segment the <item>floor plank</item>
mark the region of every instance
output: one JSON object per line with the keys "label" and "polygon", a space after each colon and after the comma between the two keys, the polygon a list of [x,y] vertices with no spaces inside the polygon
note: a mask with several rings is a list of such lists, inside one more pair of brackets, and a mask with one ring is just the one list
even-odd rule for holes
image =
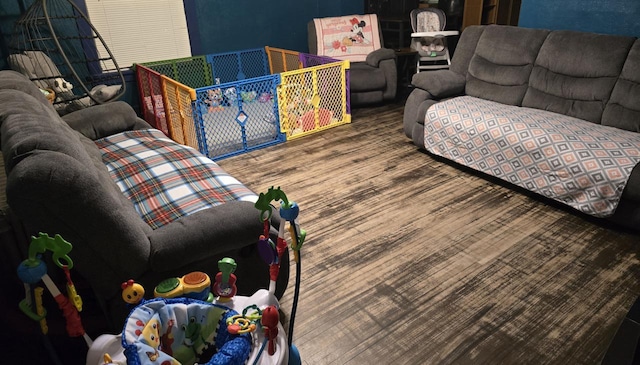
{"label": "floor plank", "polygon": [[[354,110],[352,123],[275,146],[219,161],[220,166],[258,193],[279,185],[301,207],[300,224],[309,233],[302,251],[301,293],[293,338],[305,364],[598,364],[621,321],[640,292],[640,235],[597,222],[522,192],[506,187],[417,150],[402,132],[402,104],[389,105]],[[293,274],[289,288],[282,300],[283,311],[290,312],[293,292]]]}

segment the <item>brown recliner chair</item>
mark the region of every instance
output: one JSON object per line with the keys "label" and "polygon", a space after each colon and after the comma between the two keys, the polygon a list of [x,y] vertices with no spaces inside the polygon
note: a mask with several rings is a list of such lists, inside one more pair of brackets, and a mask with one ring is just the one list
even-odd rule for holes
{"label": "brown recliner chair", "polygon": [[395,99],[398,85],[395,51],[383,47],[383,40],[377,16],[373,14],[367,14],[315,19],[308,23],[308,44],[310,53],[335,58],[341,60],[351,60],[349,79],[350,101],[352,106],[357,106],[378,103]]}

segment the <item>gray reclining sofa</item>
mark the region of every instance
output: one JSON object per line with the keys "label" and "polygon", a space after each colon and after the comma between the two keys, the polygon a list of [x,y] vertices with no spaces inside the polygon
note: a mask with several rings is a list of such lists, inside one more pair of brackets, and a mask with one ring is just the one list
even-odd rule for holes
{"label": "gray reclining sofa", "polygon": [[[129,308],[121,297],[121,284],[131,278],[145,286],[148,297],[153,297],[153,288],[165,279],[182,276],[193,271],[205,271],[212,279],[218,271],[217,261],[224,257],[231,257],[237,261],[238,294],[249,295],[269,285],[269,268],[259,257],[257,242],[264,228],[258,211],[251,201],[253,193],[217,166],[201,158],[195,150],[186,150],[162,135],[148,133],[150,126],[136,115],[133,109],[125,102],[112,102],[73,112],[60,117],[38,88],[24,76],[14,71],[0,71],[0,137],[7,179],[6,198],[12,212],[22,223],[29,235],[36,237],[40,231],[52,237],[58,233],[74,246],[69,255],[74,263],[72,273],[87,281],[104,307],[111,328],[120,332]],[[158,148],[172,147],[178,163],[187,163],[176,153],[195,153],[189,169],[197,174],[213,173],[213,178],[224,182],[214,189],[216,204],[182,216],[176,215],[152,224],[142,216],[121,188],[128,186],[126,181],[116,182],[106,165],[108,150],[119,144],[123,147],[137,143],[136,135],[146,138],[142,158],[129,166],[110,169],[157,176],[170,164],[151,166]],[[287,285],[289,272],[288,259],[285,254],[277,286],[277,296],[281,296]],[[142,195],[145,190],[155,192],[159,187],[150,183],[137,185],[135,193]],[[276,227],[280,221],[275,212],[272,222]]]}
{"label": "gray reclining sofa", "polygon": [[462,34],[449,69],[415,74],[411,83],[416,87],[406,101],[403,120],[405,134],[421,149],[572,207],[591,216],[607,219],[633,229],[640,228],[640,169],[637,162],[640,149],[640,40],[632,37],[571,31],[557,31],[492,25],[467,27]]}

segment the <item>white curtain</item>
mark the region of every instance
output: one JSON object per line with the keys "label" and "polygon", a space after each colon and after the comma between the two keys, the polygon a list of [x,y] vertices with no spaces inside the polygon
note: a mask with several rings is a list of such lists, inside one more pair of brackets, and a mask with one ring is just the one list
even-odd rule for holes
{"label": "white curtain", "polygon": [[[110,49],[116,61],[121,68],[129,67],[134,63],[138,63],[187,57],[191,56],[189,38],[183,4],[183,0],[85,0],[89,19]],[[98,50],[101,57],[108,57],[108,53],[101,44],[97,44]]]}

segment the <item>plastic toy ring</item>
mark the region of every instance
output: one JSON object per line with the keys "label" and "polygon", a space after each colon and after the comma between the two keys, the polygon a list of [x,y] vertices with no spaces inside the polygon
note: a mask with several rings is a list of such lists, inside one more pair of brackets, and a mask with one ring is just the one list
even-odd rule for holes
{"label": "plastic toy ring", "polygon": [[246,318],[241,315],[236,315],[229,318],[231,321],[227,327],[229,333],[234,334],[242,334],[255,331],[256,327],[255,323],[251,320]]}

